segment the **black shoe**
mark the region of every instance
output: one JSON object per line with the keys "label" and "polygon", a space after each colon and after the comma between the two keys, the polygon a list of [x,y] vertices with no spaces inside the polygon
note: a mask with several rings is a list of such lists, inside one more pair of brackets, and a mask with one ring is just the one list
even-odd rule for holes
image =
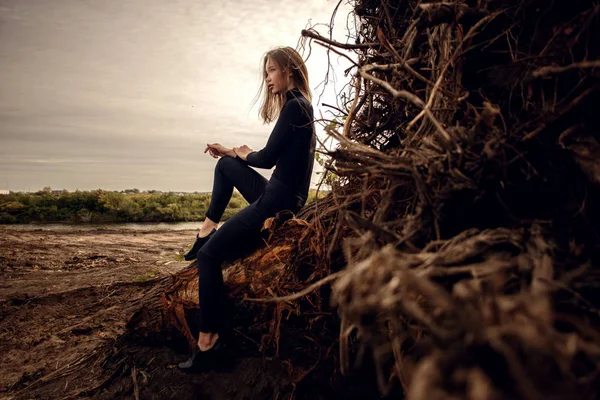
{"label": "black shoe", "polygon": [[191,249],[184,255],[184,260],[189,261],[191,261],[197,258],[197,254],[200,249],[209,239],[216,231],[216,229],[214,229],[205,237],[200,238],[197,233],[197,235],[196,240],[193,245]]}
{"label": "black shoe", "polygon": [[179,369],[185,372],[204,372],[210,370],[221,370],[226,364],[225,345],[222,343],[221,338],[218,338],[215,344],[208,351],[201,351],[197,348],[195,349],[190,358],[186,361],[178,364]]}

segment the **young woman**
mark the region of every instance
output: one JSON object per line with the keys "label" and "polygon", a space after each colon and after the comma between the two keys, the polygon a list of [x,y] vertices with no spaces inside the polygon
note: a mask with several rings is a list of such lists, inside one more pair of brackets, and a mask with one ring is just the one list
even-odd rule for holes
{"label": "young woman", "polygon": [[[242,244],[260,244],[260,230],[265,220],[283,210],[298,211],[306,202],[313,166],[316,141],[313,122],[313,111],[306,67],[300,55],[289,46],[268,51],[263,59],[264,77],[260,90],[264,90],[264,100],[258,112],[265,123],[277,120],[265,147],[259,151],[254,151],[245,145],[239,147],[227,148],[217,143],[207,145],[205,151],[219,160],[215,168],[213,189],[210,206],[192,249],[185,256],[186,261],[197,258],[199,281],[199,331],[198,348],[186,362],[179,364],[179,368],[185,370],[207,369],[219,360],[222,344],[219,335],[223,328],[224,318],[224,293],[221,266],[224,261],[238,255],[235,251]],[[250,204],[217,229],[217,225],[232,195],[234,186]],[[250,167],[270,169],[275,166],[271,179],[267,180]]]}

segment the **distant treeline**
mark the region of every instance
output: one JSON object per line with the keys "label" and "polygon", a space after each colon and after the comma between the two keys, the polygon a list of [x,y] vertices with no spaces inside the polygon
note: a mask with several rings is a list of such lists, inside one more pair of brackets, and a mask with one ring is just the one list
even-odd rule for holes
{"label": "distant treeline", "polygon": [[[152,191],[144,192],[134,189],[120,192],[99,190],[70,192],[64,191],[53,191],[47,188],[34,193],[26,193],[18,192],[0,196],[0,223],[61,222],[85,222],[94,223],[117,222],[167,222],[202,221],[210,202],[211,193],[177,193]],[[225,221],[248,204],[239,193],[234,194],[221,220]],[[316,191],[312,190],[310,198],[314,199]]]}

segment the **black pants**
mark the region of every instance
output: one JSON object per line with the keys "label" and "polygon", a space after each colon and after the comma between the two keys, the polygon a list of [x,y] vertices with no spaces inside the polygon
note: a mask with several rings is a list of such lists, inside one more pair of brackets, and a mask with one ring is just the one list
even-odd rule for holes
{"label": "black pants", "polygon": [[223,278],[221,266],[224,261],[234,259],[240,256],[241,252],[261,244],[260,231],[265,220],[283,210],[289,210],[295,213],[304,205],[307,197],[296,193],[286,185],[273,178],[268,181],[238,158],[222,157],[216,164],[211,203],[205,216],[215,222],[219,222],[228,203],[235,187],[250,204],[223,224],[198,252],[197,259],[199,282],[199,302],[200,306],[199,323],[199,331],[217,333],[222,329],[224,320],[224,301]]}

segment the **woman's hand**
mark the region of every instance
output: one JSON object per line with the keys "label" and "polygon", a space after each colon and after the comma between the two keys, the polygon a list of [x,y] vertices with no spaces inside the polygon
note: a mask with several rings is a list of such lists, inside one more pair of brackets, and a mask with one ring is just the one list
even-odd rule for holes
{"label": "woman's hand", "polygon": [[248,154],[254,151],[246,145],[243,145],[239,147],[234,147],[233,150],[237,156],[243,160],[246,160]]}
{"label": "woman's hand", "polygon": [[204,151],[204,153],[209,153],[213,158],[217,158],[225,156],[230,156],[234,157],[235,155],[233,149],[227,148],[218,143],[214,143],[212,144],[207,144],[207,146]]}

